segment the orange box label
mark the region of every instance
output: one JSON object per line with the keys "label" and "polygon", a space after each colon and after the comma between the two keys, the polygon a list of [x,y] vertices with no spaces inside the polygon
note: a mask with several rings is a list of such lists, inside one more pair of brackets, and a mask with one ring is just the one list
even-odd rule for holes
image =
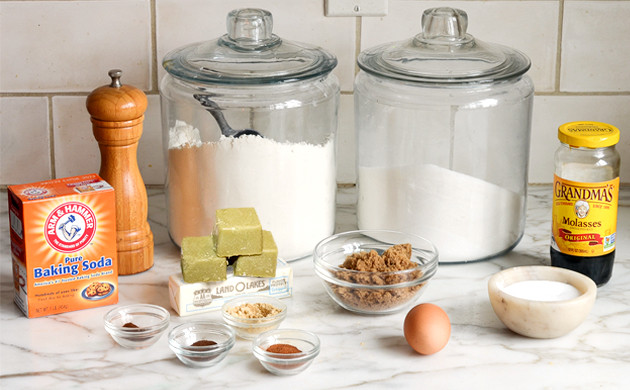
{"label": "orange box label", "polygon": [[8,187],[10,229],[14,284],[14,302],[30,318],[114,304],[118,302],[118,278],[116,240],[115,200],[113,188],[96,174],[86,175]]}

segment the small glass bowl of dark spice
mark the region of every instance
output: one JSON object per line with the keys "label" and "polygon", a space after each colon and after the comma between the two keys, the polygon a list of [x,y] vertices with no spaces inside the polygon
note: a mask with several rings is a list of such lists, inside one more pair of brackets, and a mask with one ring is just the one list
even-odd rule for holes
{"label": "small glass bowl of dark spice", "polygon": [[167,310],[159,306],[147,304],[133,304],[112,309],[104,317],[104,326],[106,330],[118,344],[126,348],[138,349],[150,346],[156,342],[168,327],[170,319],[170,315]]}
{"label": "small glass bowl of dark spice", "polygon": [[235,331],[227,325],[215,322],[203,321],[195,321],[182,324],[177,326],[170,331],[168,337],[170,349],[175,353],[179,360],[188,366],[200,368],[205,367],[210,367],[216,365],[224,359],[235,344]]}
{"label": "small glass bowl of dark spice", "polygon": [[438,269],[438,251],[432,243],[424,238],[403,232],[383,230],[360,230],[337,234],[323,240],[316,245],[313,256],[315,273],[322,281],[328,295],[343,308],[357,313],[370,315],[396,313],[410,307],[422,293]]}
{"label": "small glass bowl of dark spice", "polygon": [[277,329],[262,333],[254,340],[252,348],[254,355],[266,370],[276,375],[285,376],[298,374],[308,368],[320,351],[320,339],[314,334],[307,331],[296,329]]}

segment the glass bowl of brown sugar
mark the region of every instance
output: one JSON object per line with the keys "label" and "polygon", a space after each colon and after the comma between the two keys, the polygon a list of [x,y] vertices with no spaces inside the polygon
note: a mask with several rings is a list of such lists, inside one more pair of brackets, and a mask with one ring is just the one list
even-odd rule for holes
{"label": "glass bowl of brown sugar", "polygon": [[175,327],[169,332],[168,339],[170,348],[181,362],[188,366],[198,368],[215,366],[224,359],[235,344],[235,331],[228,326],[220,323],[205,321],[196,321],[182,324]]}
{"label": "glass bowl of brown sugar", "polygon": [[333,235],[319,242],[315,248],[313,257],[315,273],[320,279],[326,291],[333,301],[345,309],[359,314],[378,315],[400,312],[414,304],[426,288],[430,279],[435,275],[438,265],[438,250],[429,240],[415,235],[402,232],[385,230],[358,230]]}
{"label": "glass bowl of brown sugar", "polygon": [[254,355],[265,369],[274,374],[282,376],[295,375],[307,369],[311,364],[320,351],[320,341],[317,335],[307,331],[296,329],[277,329],[262,333],[255,338],[252,345],[252,351]]}
{"label": "glass bowl of brown sugar", "polygon": [[126,348],[136,349],[148,347],[155,343],[169,326],[170,316],[169,312],[165,309],[159,306],[148,304],[134,304],[115,308],[109,311],[104,318],[104,326],[106,330],[117,343]]}

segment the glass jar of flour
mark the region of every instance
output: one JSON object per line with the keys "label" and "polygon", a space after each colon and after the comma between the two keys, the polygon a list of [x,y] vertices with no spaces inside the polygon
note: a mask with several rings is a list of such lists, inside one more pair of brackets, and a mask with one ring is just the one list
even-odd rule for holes
{"label": "glass jar of flour", "polygon": [[518,243],[524,231],[532,103],[534,90],[533,83],[526,74],[531,61],[521,52],[504,46],[483,42],[466,33],[467,17],[465,11],[449,8],[426,9],[422,17],[422,32],[407,40],[377,46],[363,51],[358,58],[360,71],[355,80],[355,124],[357,133],[358,195],[358,223],[360,229],[392,229],[420,235],[432,241],[438,247],[441,263],[451,263],[483,260],[508,252]]}
{"label": "glass jar of flour", "polygon": [[338,62],[333,55],[318,47],[285,40],[272,33],[272,16],[268,11],[257,9],[238,9],[227,15],[227,34],[216,39],[179,48],[164,56],[163,65],[167,72],[160,84],[162,115],[167,164],[166,186],[169,235],[178,246],[184,236],[208,235],[212,232],[216,209],[235,207],[255,207],[264,230],[272,231],[279,250],[279,256],[288,261],[309,255],[316,243],[334,231],[336,181],[335,156],[335,139],[339,98],[339,83],[331,72]]}

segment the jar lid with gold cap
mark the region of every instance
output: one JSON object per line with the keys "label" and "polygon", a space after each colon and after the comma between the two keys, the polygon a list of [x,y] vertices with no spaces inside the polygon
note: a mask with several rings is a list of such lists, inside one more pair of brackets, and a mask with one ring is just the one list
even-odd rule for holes
{"label": "jar lid with gold cap", "polygon": [[563,124],[558,128],[558,139],[563,143],[575,147],[598,148],[609,147],[619,143],[620,135],[619,129],[612,125],[600,122],[588,121],[577,121]]}

